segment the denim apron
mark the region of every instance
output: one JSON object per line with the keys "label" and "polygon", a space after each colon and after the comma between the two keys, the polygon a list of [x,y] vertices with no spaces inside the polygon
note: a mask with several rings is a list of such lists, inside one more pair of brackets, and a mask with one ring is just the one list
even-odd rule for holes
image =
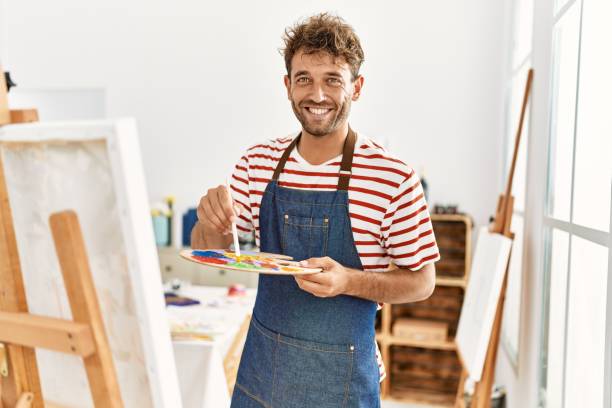
{"label": "denim apron", "polygon": [[[298,408],[379,407],[379,372],[376,356],[374,325],[377,304],[364,299],[343,295],[330,298],[319,298],[299,288],[293,276],[276,276],[260,274],[256,301],[240,364],[231,404],[231,408],[269,407],[280,408]],[[337,191],[307,191],[278,187],[278,179],[292,150],[298,144],[299,135],[286,149],[263,196],[260,211],[260,223],[261,251],[286,254],[299,261],[313,257],[329,256],[346,267],[363,270],[353,238],[348,208],[348,188],[356,136],[350,129],[344,145],[342,162]]]}

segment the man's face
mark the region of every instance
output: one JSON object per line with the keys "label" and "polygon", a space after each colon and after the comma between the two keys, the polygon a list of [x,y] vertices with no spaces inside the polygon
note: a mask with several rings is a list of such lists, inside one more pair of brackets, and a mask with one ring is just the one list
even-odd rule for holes
{"label": "man's face", "polygon": [[360,76],[353,82],[349,66],[343,58],[336,58],[326,53],[304,54],[301,49],[292,58],[291,76],[285,76],[285,83],[294,113],[301,123],[304,130],[315,136],[324,136],[336,130],[346,122],[350,113],[351,102],[358,99],[364,78]]}

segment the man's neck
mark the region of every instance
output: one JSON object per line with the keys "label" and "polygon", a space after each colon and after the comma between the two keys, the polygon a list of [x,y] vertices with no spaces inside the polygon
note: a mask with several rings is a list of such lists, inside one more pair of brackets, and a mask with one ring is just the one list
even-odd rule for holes
{"label": "man's neck", "polygon": [[309,163],[313,165],[318,165],[326,162],[342,154],[345,140],[348,133],[348,123],[345,123],[333,132],[323,136],[316,136],[309,134],[306,130],[302,130],[302,135],[297,148],[300,155]]}

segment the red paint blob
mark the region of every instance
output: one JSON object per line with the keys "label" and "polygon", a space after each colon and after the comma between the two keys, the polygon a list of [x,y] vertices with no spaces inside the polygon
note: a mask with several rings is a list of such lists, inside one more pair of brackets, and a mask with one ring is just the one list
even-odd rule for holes
{"label": "red paint blob", "polygon": [[197,256],[194,255],[193,258],[199,261],[214,264],[218,264],[223,265],[227,264],[227,260],[224,259],[207,257]]}

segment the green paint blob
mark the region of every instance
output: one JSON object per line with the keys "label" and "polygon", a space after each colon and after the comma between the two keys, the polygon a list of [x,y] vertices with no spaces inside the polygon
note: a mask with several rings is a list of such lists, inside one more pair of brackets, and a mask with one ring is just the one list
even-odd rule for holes
{"label": "green paint blob", "polygon": [[247,263],[242,262],[238,262],[230,265],[237,268],[250,269],[257,269],[260,268],[255,265]]}

